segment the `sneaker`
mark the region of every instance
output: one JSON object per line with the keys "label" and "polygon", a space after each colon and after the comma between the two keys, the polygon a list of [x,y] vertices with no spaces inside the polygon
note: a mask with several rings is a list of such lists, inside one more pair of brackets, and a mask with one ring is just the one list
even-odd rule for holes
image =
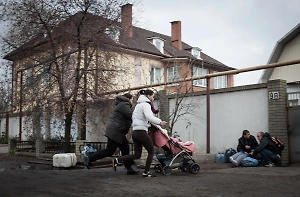
{"label": "sneaker", "polygon": [[281,159],[281,157],[278,153],[277,156],[280,161]]}
{"label": "sneaker", "polygon": [[237,167],[239,164],[236,162],[238,161],[236,161],[231,157],[229,157],[230,162],[235,166]]}
{"label": "sneaker", "polygon": [[90,166],[89,157],[85,155],[84,158],[84,164],[88,170],[89,168],[90,170]]}
{"label": "sneaker", "polygon": [[266,167],[274,167],[276,166],[272,163],[264,165]]}
{"label": "sneaker", "polygon": [[149,172],[147,173],[143,173],[143,177],[147,178],[156,177],[156,175],[152,174]]}
{"label": "sneaker", "polygon": [[117,170],[118,162],[117,158],[114,158],[112,161],[112,167],[115,172]]}

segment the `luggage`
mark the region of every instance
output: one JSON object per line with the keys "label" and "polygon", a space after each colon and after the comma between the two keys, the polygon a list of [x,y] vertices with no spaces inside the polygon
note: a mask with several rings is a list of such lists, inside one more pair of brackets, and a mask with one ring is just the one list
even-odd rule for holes
{"label": "luggage", "polygon": [[84,150],[82,151],[81,152],[82,156],[85,157],[91,155],[93,153],[97,152],[97,149],[93,148],[90,144],[86,144],[88,145],[84,146]]}
{"label": "luggage", "polygon": [[62,153],[58,154],[55,154],[53,157],[53,166],[56,167],[66,167],[64,168],[75,166],[77,162],[77,158],[75,154],[76,153]]}
{"label": "luggage", "polygon": [[246,157],[246,158],[242,160],[241,165],[241,166],[246,167],[254,167],[258,166],[258,162],[259,163],[257,159],[250,157]]}
{"label": "luggage", "polygon": [[228,148],[225,152],[226,163],[230,163],[229,157],[237,153],[235,149],[231,148]]}

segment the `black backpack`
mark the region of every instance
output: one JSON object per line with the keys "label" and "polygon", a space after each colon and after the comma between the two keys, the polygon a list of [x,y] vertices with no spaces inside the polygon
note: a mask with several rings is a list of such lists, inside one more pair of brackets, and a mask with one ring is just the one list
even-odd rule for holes
{"label": "black backpack", "polygon": [[284,150],[284,143],[283,145],[282,141],[275,137],[271,137],[271,139],[276,145],[280,151]]}
{"label": "black backpack", "polygon": [[229,157],[237,153],[236,150],[232,149],[234,148],[229,148],[225,151],[225,155],[226,163],[227,163],[231,162],[229,161]]}

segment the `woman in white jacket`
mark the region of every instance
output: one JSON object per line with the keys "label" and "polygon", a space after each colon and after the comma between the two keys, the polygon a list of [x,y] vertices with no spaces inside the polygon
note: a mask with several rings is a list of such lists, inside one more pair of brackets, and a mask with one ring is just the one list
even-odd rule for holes
{"label": "woman in white jacket", "polygon": [[167,122],[155,117],[151,109],[151,103],[154,99],[154,92],[148,89],[146,90],[141,90],[139,93],[140,95],[137,101],[137,104],[133,112],[132,117],[132,126],[133,128],[132,137],[134,144],[134,154],[128,155],[113,159],[113,168],[115,172],[119,161],[134,159],[140,159],[142,152],[142,147],[144,146],[148,153],[145,169],[142,177],[155,177],[150,172],[150,167],[153,159],[154,153],[154,148],[153,143],[151,139],[148,134],[148,128],[150,127],[150,123],[159,124],[163,127]]}

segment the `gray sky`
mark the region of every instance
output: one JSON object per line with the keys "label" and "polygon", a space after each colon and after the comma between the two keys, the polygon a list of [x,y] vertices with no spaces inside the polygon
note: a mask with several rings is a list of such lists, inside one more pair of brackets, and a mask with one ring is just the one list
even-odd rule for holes
{"label": "gray sky", "polygon": [[[276,42],[280,39],[298,24],[300,23],[300,1],[298,0],[198,0],[140,0],[138,4],[134,4],[133,11],[135,23],[133,25],[167,35],[171,35],[171,26],[170,22],[178,20],[182,21],[182,40],[192,46],[201,48],[207,54],[230,67],[241,68],[262,65],[266,64],[275,46]],[[254,71],[235,75],[235,85],[244,85],[257,83],[260,78],[262,71]]]}
{"label": "gray sky", "polygon": [[[182,22],[182,40],[192,46],[201,48],[207,54],[230,67],[239,68],[249,67],[266,64],[270,56],[277,41],[286,34],[300,22],[300,14],[299,10],[300,4],[300,0],[184,0],[132,0],[131,3],[135,1],[133,8],[134,25],[136,26],[167,35],[171,35],[171,26],[169,22],[179,20]],[[254,71],[235,75],[235,85],[244,85],[257,83],[261,75],[262,71]]]}

